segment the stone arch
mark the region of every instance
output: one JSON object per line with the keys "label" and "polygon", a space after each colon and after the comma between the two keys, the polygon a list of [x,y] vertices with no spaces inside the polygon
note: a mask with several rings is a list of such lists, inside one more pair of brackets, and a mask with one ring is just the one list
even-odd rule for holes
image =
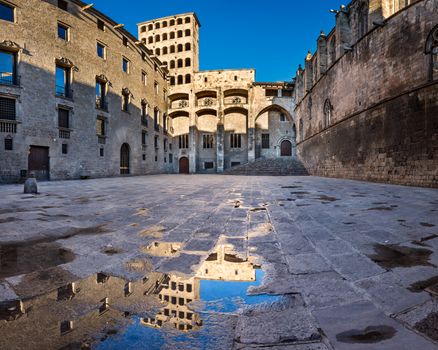
{"label": "stone arch", "polygon": [[226,105],[235,104],[247,104],[248,102],[248,97],[249,95],[248,90],[242,89],[229,89],[224,91],[224,102]]}
{"label": "stone arch", "polygon": [[429,62],[428,63],[428,80],[431,81],[438,78],[438,24],[432,30],[428,36],[426,42],[425,53],[428,57]]}
{"label": "stone arch", "polygon": [[125,143],[123,143],[120,150],[120,174],[123,175],[129,175],[130,173],[130,148],[129,144]]}
{"label": "stone arch", "polygon": [[215,105],[217,102],[217,91],[213,90],[204,90],[196,93],[196,102],[197,106],[209,107]]}
{"label": "stone arch", "polygon": [[267,112],[275,110],[279,111],[280,113],[284,113],[286,117],[291,123],[295,124],[295,123],[294,119],[289,111],[283,107],[279,105],[275,104],[263,108],[257,115],[256,114],[255,121],[262,115]]}
{"label": "stone arch", "polygon": [[198,131],[204,132],[208,132],[213,133],[217,131],[218,118],[218,114],[217,110],[209,108],[204,108],[196,112],[196,123]]}
{"label": "stone arch", "polygon": [[172,109],[181,108],[185,108],[189,106],[189,94],[185,93],[176,93],[168,96],[169,106]]}
{"label": "stone arch", "polygon": [[323,109],[324,117],[324,127],[327,128],[331,125],[332,121],[332,115],[333,107],[329,98],[328,97],[325,101]]}

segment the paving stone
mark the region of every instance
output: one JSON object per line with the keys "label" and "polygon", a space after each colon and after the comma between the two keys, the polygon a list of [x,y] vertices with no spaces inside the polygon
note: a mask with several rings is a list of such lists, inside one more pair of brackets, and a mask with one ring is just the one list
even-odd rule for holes
{"label": "paving stone", "polygon": [[385,270],[381,268],[376,264],[366,257],[357,253],[352,254],[348,254],[332,256],[330,259],[331,264],[340,274],[353,281],[377,275],[385,272]]}
{"label": "paving stone", "polygon": [[311,254],[306,254],[286,255],[286,261],[288,262],[289,270],[291,274],[307,274],[320,272],[331,271],[332,269],[320,255],[316,253],[309,253]]}

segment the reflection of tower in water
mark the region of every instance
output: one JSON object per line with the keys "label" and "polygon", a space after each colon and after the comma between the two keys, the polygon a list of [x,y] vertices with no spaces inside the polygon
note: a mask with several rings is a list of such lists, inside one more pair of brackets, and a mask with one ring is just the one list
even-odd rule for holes
{"label": "reflection of tower in water", "polygon": [[202,325],[202,321],[199,314],[192,311],[189,306],[191,302],[200,300],[200,280],[212,280],[235,281],[248,282],[256,280],[256,273],[254,267],[253,258],[244,259],[239,257],[232,251],[232,245],[219,245],[214,253],[210,254],[200,267],[195,277],[187,278],[174,275],[170,276],[162,286],[159,295],[160,300],[167,305],[153,318],[145,318],[141,320],[143,325],[156,328],[160,328],[166,324],[181,331],[187,331],[199,329]]}

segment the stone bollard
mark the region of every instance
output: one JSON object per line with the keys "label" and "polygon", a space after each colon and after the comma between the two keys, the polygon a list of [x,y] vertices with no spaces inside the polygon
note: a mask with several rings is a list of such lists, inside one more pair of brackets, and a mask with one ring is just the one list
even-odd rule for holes
{"label": "stone bollard", "polygon": [[30,173],[32,174],[29,174],[29,178],[25,181],[24,188],[24,193],[27,194],[37,194],[38,192],[38,188],[36,179],[34,174]]}

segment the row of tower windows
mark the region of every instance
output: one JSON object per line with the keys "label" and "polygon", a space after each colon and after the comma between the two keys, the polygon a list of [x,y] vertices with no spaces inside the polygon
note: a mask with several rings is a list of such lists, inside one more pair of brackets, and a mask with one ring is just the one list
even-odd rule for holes
{"label": "row of tower windows", "polygon": [[181,38],[185,35],[187,37],[191,35],[191,31],[190,29],[186,29],[185,31],[180,30],[176,32],[165,33],[161,35],[159,34],[158,34],[154,36],[149,36],[148,39],[148,43],[151,44],[155,42],[165,41],[169,39]]}
{"label": "row of tower windows", "polygon": [[176,19],[173,19],[168,22],[169,21],[158,22],[154,24],[149,24],[147,27],[146,25],[141,27],[141,32],[146,32],[147,30],[151,30],[156,29],[165,28],[169,26],[174,26],[175,24],[179,25],[191,23],[191,18],[189,17],[184,18],[186,19],[180,18]]}
{"label": "row of tower windows", "polygon": [[174,86],[175,85],[191,84],[191,75],[189,74],[184,75],[186,76],[180,75],[179,75],[176,77],[172,76],[171,78],[170,76],[170,85]]}
{"label": "row of tower windows", "polygon": [[186,67],[190,67],[191,65],[191,59],[189,58],[184,59],[186,60],[181,59],[175,60],[171,60],[169,63],[166,61],[163,62],[164,65],[169,65],[169,69],[181,68]]}
{"label": "row of tower windows", "polygon": [[155,54],[158,56],[162,55],[160,54],[166,55],[170,53],[171,54],[177,52],[179,53],[185,51],[190,51],[191,49],[191,44],[189,43],[184,44],[186,45],[180,44],[176,46],[174,45],[169,46],[171,47],[156,48],[155,50]]}

